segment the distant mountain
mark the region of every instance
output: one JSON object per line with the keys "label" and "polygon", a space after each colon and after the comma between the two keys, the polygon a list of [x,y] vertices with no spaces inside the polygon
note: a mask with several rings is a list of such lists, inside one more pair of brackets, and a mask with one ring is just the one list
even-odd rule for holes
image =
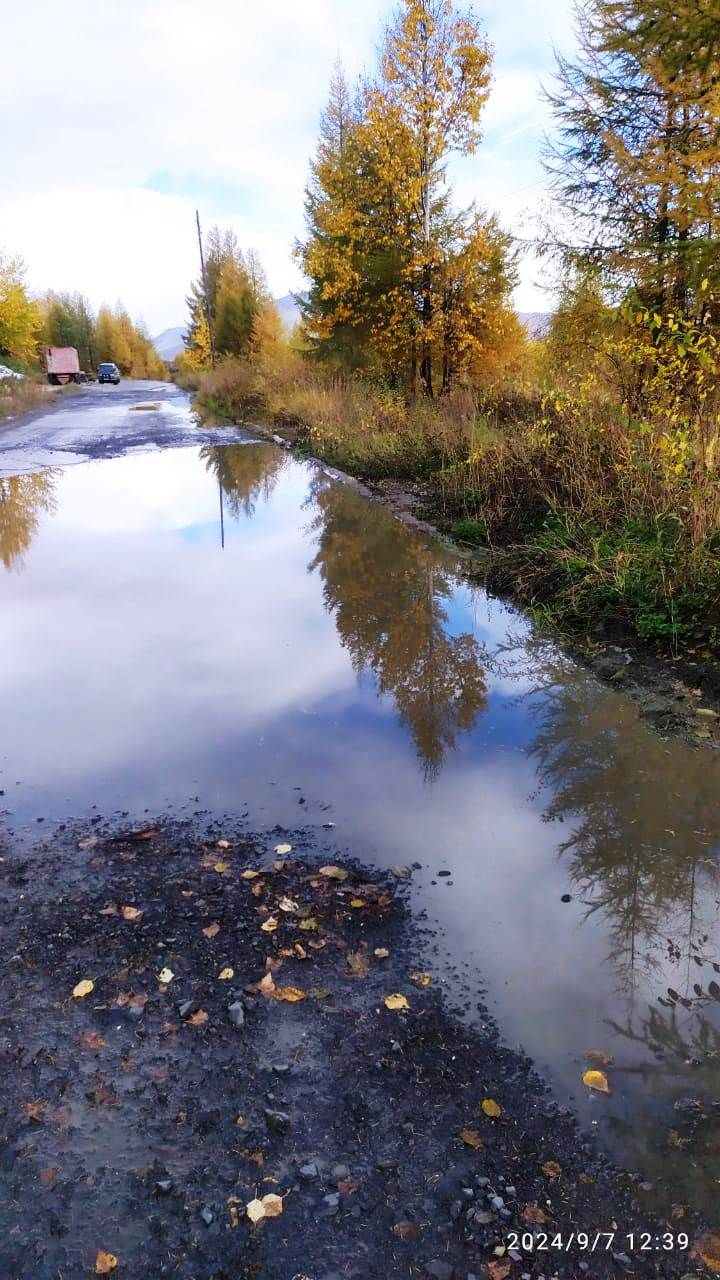
{"label": "distant mountain", "polygon": [[[286,329],[292,330],[300,320],[300,309],[292,294],[288,294],[280,298],[275,299],[275,305],[280,315]],[[305,297],[304,293],[298,296]]]}
{"label": "distant mountain", "polygon": [[538,339],[546,336],[550,326],[551,314],[546,312],[518,313],[519,318],[524,325],[530,337],[534,339]]}
{"label": "distant mountain", "polygon": [[173,361],[184,348],[183,335],[185,326],[168,328],[152,340],[155,347],[161,358],[168,362]]}

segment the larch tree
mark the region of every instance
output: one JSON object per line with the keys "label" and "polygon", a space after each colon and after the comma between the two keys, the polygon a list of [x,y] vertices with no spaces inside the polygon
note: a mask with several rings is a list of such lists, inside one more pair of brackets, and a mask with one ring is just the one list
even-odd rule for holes
{"label": "larch tree", "polygon": [[455,210],[445,176],[450,154],[472,155],[480,141],[480,119],[490,88],[491,52],[473,16],[457,12],[449,0],[404,0],[385,34],[377,77],[363,84],[353,99],[340,70],[335,71],[306,194],[307,239],[298,246],[298,256],[311,284],[302,314],[311,349],[350,368],[384,376],[391,386],[404,388],[409,399],[420,389],[430,398],[438,388],[446,394],[491,349],[487,337],[500,312],[507,319],[514,272],[509,242],[494,222],[475,209]]}
{"label": "larch tree", "polygon": [[366,126],[379,168],[386,177],[397,204],[398,232],[406,238],[405,277],[417,311],[419,372],[424,394],[433,395],[433,350],[441,328],[443,255],[440,241],[448,203],[445,181],[446,163],[451,153],[472,154],[480,141],[480,118],[490,90],[491,53],[472,14],[457,14],[449,0],[404,0],[394,23],[386,30],[378,82],[367,91]]}
{"label": "larch tree", "polygon": [[689,315],[698,301],[697,286],[708,276],[717,284],[720,270],[720,0],[585,0],[578,11],[579,59],[558,58],[558,87],[548,94],[559,130],[548,150],[547,162],[571,229],[566,255],[574,264],[599,266],[622,293],[634,288],[643,304],[664,313],[673,308]]}

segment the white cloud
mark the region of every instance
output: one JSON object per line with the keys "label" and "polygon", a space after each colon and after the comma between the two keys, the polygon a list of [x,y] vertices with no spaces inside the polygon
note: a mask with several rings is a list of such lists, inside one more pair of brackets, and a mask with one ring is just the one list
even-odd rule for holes
{"label": "white cloud", "polygon": [[[261,6],[222,0],[136,0],[64,0],[61,21],[56,0],[28,0],[3,14],[3,44],[13,54],[4,61],[0,100],[3,140],[3,189],[0,212],[3,246],[25,256],[33,288],[81,288],[95,304],[121,297],[135,315],[143,315],[153,332],[184,320],[184,294],[196,268],[193,215],[199,203],[204,221],[232,225],[242,243],[259,248],[276,294],[301,284],[290,250],[302,227],[303,186],[333,62],[339,53],[351,77],[372,66],[383,20],[393,7],[388,0],[308,0],[302,7],[289,0],[268,0]],[[461,195],[493,207],[515,232],[519,220],[518,187],[532,206],[543,181],[535,155],[546,117],[536,92],[540,76],[551,71],[553,41],[567,39],[569,2],[559,0],[550,15],[529,0],[506,4],[491,0],[483,15],[495,48],[495,85],[486,118],[486,141],[478,156],[452,168]],[[526,271],[521,306],[538,301]]]}

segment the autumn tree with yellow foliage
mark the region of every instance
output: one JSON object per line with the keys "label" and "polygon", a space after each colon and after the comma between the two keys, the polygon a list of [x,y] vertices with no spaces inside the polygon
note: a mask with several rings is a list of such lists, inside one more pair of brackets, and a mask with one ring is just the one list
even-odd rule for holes
{"label": "autumn tree with yellow foliage", "polygon": [[40,314],[37,306],[29,296],[25,284],[25,268],[21,258],[8,257],[0,253],[0,356],[9,357],[21,362],[28,362],[34,359],[40,324]]}
{"label": "autumn tree with yellow foliage", "polygon": [[352,97],[339,68],[333,78],[306,195],[307,238],[296,250],[311,287],[302,313],[311,348],[318,354],[364,372],[381,372],[393,386],[403,386],[411,399],[419,389],[429,398],[478,372],[508,326],[509,296],[515,277],[509,241],[492,219],[473,209],[455,210],[446,180],[446,166],[451,154],[472,155],[480,142],[480,120],[490,87],[491,51],[472,15],[458,13],[449,0],[403,0],[394,22],[386,30],[377,75]]}

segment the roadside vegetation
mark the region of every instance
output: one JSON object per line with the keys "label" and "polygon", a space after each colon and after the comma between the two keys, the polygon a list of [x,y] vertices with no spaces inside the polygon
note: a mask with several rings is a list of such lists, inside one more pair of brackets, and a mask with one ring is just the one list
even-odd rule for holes
{"label": "roadside vegetation", "polygon": [[43,348],[72,346],[77,349],[82,370],[91,375],[102,361],[115,362],[123,375],[138,378],[166,379],[167,371],[142,324],[133,323],[125,310],[119,305],[113,309],[102,306],[96,316],[87,300],[79,293],[48,293],[40,298],[32,298],[26,286],[24,265],[21,259],[0,253],[0,367],[22,376],[0,376],[0,420],[39,406],[58,392],[48,386],[42,356]]}
{"label": "roadside vegetation", "polygon": [[299,445],[358,475],[422,481],[428,508],[456,537],[499,550],[491,572],[529,605],[575,633],[602,629],[676,651],[689,646],[720,653],[720,90],[717,5],[671,0],[590,0],[579,12],[580,53],[576,64],[560,59],[551,100],[557,125],[545,159],[553,181],[556,224],[538,231],[538,241],[564,282],[546,337],[532,342],[510,304],[516,262],[512,241],[482,209],[458,210],[445,177],[448,158],[476,151],[490,83],[491,52],[474,18],[444,0],[403,0],[382,44],[376,76],[351,89],[336,69],[305,196],[307,233],[296,254],[310,283],[298,332],[287,338],[261,294],[242,313],[242,341],[226,341],[228,298],[219,285],[243,264],[221,266],[211,287],[210,319],[218,334],[216,367],[212,369],[202,286],[191,297],[190,347],[181,375],[197,387],[199,402],[209,413],[241,419],[264,414],[287,427]]}

